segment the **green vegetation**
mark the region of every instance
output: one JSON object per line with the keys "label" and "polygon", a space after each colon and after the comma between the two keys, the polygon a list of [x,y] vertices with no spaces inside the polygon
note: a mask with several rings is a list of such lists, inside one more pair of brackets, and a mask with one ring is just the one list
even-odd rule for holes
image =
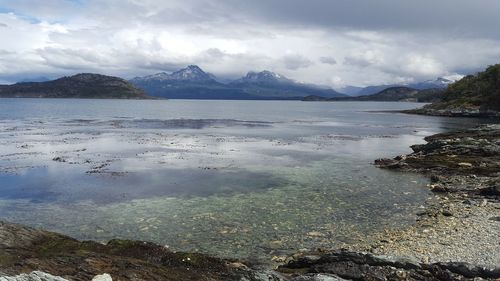
{"label": "green vegetation", "polygon": [[469,75],[449,86],[443,98],[443,101],[432,105],[431,108],[436,109],[467,109],[478,110],[482,112],[493,111],[500,111],[500,63],[487,68],[486,70],[475,75]]}

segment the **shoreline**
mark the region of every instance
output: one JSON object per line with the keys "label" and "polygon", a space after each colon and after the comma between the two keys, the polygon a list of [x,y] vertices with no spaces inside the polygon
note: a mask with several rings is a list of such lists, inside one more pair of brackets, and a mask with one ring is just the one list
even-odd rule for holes
{"label": "shoreline", "polygon": [[[122,240],[112,240],[105,245],[89,241],[81,242],[65,236],[8,223],[0,223],[0,281],[2,275],[12,276],[37,270],[76,280],[89,280],[96,275],[108,273],[116,280],[128,280],[132,275],[141,280],[155,279],[172,280],[201,278],[219,280],[325,280],[338,276],[349,279],[356,279],[355,272],[350,272],[346,267],[358,268],[356,272],[363,272],[367,276],[386,278],[399,272],[406,277],[438,273],[453,277],[474,278],[500,278],[500,246],[497,238],[500,228],[500,160],[500,125],[490,125],[473,129],[435,135],[426,137],[427,144],[411,146],[415,153],[390,159],[379,159],[374,162],[379,167],[399,171],[425,174],[431,178],[430,188],[435,194],[419,213],[415,225],[401,230],[389,230],[376,235],[378,242],[355,244],[342,251],[300,253],[286,259],[284,264],[275,271],[240,261],[216,258],[201,254],[171,252],[161,246],[146,242]],[[388,254],[405,258],[389,258]]]}

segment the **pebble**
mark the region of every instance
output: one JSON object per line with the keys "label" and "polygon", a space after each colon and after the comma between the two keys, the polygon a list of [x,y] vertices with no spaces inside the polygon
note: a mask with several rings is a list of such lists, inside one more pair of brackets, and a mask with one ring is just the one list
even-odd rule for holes
{"label": "pebble", "polygon": [[442,210],[442,215],[448,217],[453,216],[453,213],[449,212],[451,211],[444,210],[443,212]]}
{"label": "pebble", "polygon": [[313,232],[309,232],[308,231],[307,236],[314,237],[323,237],[326,235],[322,233],[317,231],[311,231]]}

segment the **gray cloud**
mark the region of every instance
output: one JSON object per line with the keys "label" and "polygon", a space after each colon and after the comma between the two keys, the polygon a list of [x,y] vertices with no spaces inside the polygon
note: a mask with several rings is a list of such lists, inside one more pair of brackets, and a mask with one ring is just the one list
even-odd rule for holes
{"label": "gray cloud", "polygon": [[292,70],[296,70],[300,68],[306,68],[314,64],[313,62],[304,56],[295,54],[297,55],[289,55],[285,56],[282,60],[286,68]]}
{"label": "gray cloud", "polygon": [[338,64],[337,63],[337,62],[335,58],[334,57],[326,56],[324,57],[320,57],[319,60],[321,63],[332,65]]}
{"label": "gray cloud", "polygon": [[46,76],[90,71],[122,76],[127,78],[159,71],[173,71],[188,64],[197,64],[222,78],[236,78],[251,69],[269,69],[301,81],[336,86],[378,84],[429,79],[437,76],[472,72],[500,61],[500,33],[496,30],[500,23],[497,13],[500,8],[500,0],[442,0],[438,1],[364,0],[258,0],[254,1],[190,0],[159,1],[111,0],[73,1],[51,0],[44,1],[26,0],[11,1],[0,0],[0,13],[0,28],[0,37],[13,39],[2,43],[0,54],[0,79],[5,80],[24,76]]}

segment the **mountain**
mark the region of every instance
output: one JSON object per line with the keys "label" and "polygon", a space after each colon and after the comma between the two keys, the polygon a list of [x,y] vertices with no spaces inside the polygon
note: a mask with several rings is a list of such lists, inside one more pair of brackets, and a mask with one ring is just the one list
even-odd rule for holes
{"label": "mountain", "polygon": [[239,79],[226,84],[216,81],[216,77],[211,74],[205,72],[197,66],[192,65],[170,74],[164,72],[143,77],[137,77],[129,81],[140,88],[144,89],[148,94],[158,97],[164,97],[174,99],[232,99],[247,100],[294,99],[298,100],[308,95],[317,95],[327,97],[339,97],[344,95],[338,93],[331,89],[323,88],[314,85],[302,84],[294,81],[283,76],[269,71],[255,72],[250,72],[245,76]]}
{"label": "mountain", "polygon": [[305,101],[387,101],[410,102],[434,102],[439,100],[442,98],[444,91],[443,89],[426,89],[422,90],[405,87],[392,87],[383,90],[376,94],[364,96],[354,97],[350,97],[330,98],[328,99],[315,96],[309,96],[303,99]]}
{"label": "mountain", "polygon": [[415,89],[419,90],[432,89],[445,89],[451,84],[456,81],[454,80],[440,77],[434,80],[428,80],[426,81],[407,84],[400,84],[380,85],[364,87],[360,87],[348,86],[341,89],[341,92],[345,93],[351,96],[361,96],[372,95],[380,92],[384,90],[389,88],[400,87],[406,87]]}
{"label": "mountain", "polygon": [[422,90],[425,89],[438,88],[445,89],[451,84],[455,82],[455,80],[448,79],[446,78],[440,77],[434,80],[428,80],[426,81],[409,84],[408,87]]}
{"label": "mountain", "polygon": [[299,83],[283,76],[269,71],[264,71],[260,72],[250,72],[245,76],[240,79],[234,81],[228,84],[236,88],[242,89],[245,93],[260,97],[270,98],[291,99],[300,99],[309,95],[315,95],[328,98],[335,97],[346,97],[346,95],[338,93],[332,89],[319,87],[315,85]]}
{"label": "mountain", "polygon": [[63,77],[55,80],[44,82],[28,82],[18,83],[11,85],[0,85],[0,97],[4,98],[9,97],[32,98],[108,98],[131,99],[145,99],[149,98],[144,91],[137,88],[125,80],[115,77],[96,74],[84,73],[68,77]]}
{"label": "mountain", "polygon": [[495,116],[500,117],[500,63],[489,67],[485,71],[477,73],[476,75],[469,75],[450,85],[445,92],[441,101],[425,106],[424,108],[412,111],[413,113],[417,113],[433,115],[460,116]]}
{"label": "mountain", "polygon": [[145,82],[154,82],[159,81],[176,82],[183,81],[203,83],[210,83],[215,82],[215,76],[209,73],[204,72],[202,69],[195,65],[190,65],[190,66],[172,73],[170,74],[163,72],[143,77],[136,77],[130,81],[134,83]]}
{"label": "mountain", "polygon": [[141,77],[137,77],[131,80],[131,83],[147,92],[151,96],[174,99],[256,99],[256,97],[249,95],[238,89],[230,87],[215,80],[215,76],[209,73],[204,72],[202,69],[195,65],[191,65],[183,69],[177,71],[170,74],[163,72],[152,75]]}
{"label": "mountain", "polygon": [[294,83],[294,81],[283,76],[266,70],[259,72],[254,72],[252,71],[247,73],[247,75],[235,81],[231,82],[231,84],[251,84],[270,85],[285,84],[289,84]]}

